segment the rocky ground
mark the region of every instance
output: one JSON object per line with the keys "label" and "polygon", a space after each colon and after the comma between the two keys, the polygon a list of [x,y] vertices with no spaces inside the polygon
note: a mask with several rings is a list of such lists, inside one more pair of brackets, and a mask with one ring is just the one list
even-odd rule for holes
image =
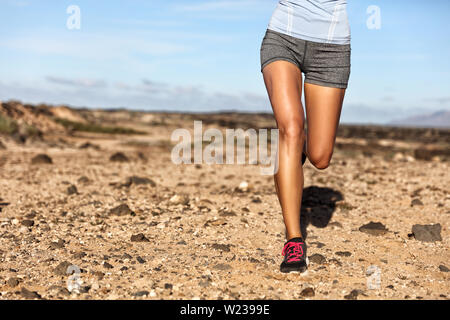
{"label": "rocky ground", "polygon": [[302,223],[309,249],[309,271],[305,274],[280,274],[279,268],[284,237],[284,227],[271,176],[262,176],[258,165],[176,165],[172,163],[170,134],[178,127],[192,128],[194,119],[203,119],[211,127],[271,127],[274,121],[268,116],[145,114],[96,112],[84,110],[60,116],[75,122],[95,120],[136,130],[143,134],[117,134],[88,132],[52,126],[28,139],[24,133],[11,132],[0,136],[0,299],[389,299],[448,299],[450,295],[450,252],[449,135],[448,131],[341,126],[331,166],[323,171],[315,169],[308,161],[305,165],[305,186],[302,209]]}

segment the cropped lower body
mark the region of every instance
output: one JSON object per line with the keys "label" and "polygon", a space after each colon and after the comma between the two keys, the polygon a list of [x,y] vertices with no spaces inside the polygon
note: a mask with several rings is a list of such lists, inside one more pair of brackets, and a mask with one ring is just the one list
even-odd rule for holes
{"label": "cropped lower body", "polygon": [[262,42],[260,53],[261,59],[261,73],[264,67],[273,62],[279,60],[289,61],[297,66],[305,76],[305,83],[309,83],[323,86],[343,89],[347,88],[349,80],[351,67],[351,44],[335,44],[314,42],[293,37],[273,30],[267,29],[266,33]]}

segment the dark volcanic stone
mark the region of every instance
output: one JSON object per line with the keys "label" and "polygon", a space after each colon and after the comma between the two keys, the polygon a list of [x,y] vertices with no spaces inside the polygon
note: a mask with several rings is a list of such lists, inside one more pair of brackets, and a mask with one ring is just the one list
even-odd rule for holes
{"label": "dark volcanic stone", "polygon": [[139,291],[133,294],[133,296],[138,297],[148,296],[149,294],[149,292],[144,290],[145,291]]}
{"label": "dark volcanic stone", "polygon": [[28,290],[24,286],[21,290],[20,294],[25,298],[28,299],[40,299],[41,297],[37,292]]}
{"label": "dark volcanic stone", "polygon": [[230,245],[224,244],[212,244],[211,246],[213,249],[222,251],[226,252],[230,252]]}
{"label": "dark volcanic stone", "polygon": [[128,162],[129,160],[129,159],[126,155],[121,152],[119,152],[114,154],[110,157],[110,161],[117,162]]}
{"label": "dark volcanic stone", "polygon": [[307,288],[303,290],[302,291],[300,294],[302,297],[313,297],[315,296],[315,292],[313,288]]}
{"label": "dark volcanic stone", "polygon": [[91,181],[88,177],[84,176],[81,177],[77,180],[79,184],[80,183],[83,184],[87,184],[91,182]]}
{"label": "dark volcanic stone", "polygon": [[140,264],[144,264],[146,262],[142,257],[138,256],[136,259]]}
{"label": "dark volcanic stone", "polygon": [[416,206],[423,206],[423,204],[421,200],[416,198],[412,200],[410,205],[411,207]]}
{"label": "dark volcanic stone", "polygon": [[64,276],[68,274],[68,272],[67,274],[68,269],[72,264],[66,261],[62,262],[54,269],[55,274],[62,276]]}
{"label": "dark volcanic stone", "polygon": [[155,188],[156,184],[153,180],[146,178],[135,176],[133,176],[128,178],[125,184],[127,186],[131,186],[132,184],[137,185],[149,185]]}
{"label": "dark volcanic stone", "polygon": [[316,264],[324,264],[326,263],[326,259],[323,255],[319,254],[314,254],[309,257],[309,261],[310,261]]}
{"label": "dark volcanic stone", "polygon": [[23,226],[30,227],[34,226],[34,221],[32,220],[25,220],[21,221],[21,223]]}
{"label": "dark volcanic stone", "polygon": [[124,216],[127,215],[133,215],[134,213],[129,207],[127,204],[122,204],[118,206],[112,209],[111,209],[109,213],[112,215]]}
{"label": "dark volcanic stone", "polygon": [[442,241],[441,232],[441,226],[440,224],[428,225],[419,225],[417,224],[412,226],[412,234],[414,235],[415,239],[421,241],[425,242],[429,242]]}
{"label": "dark volcanic stone", "polygon": [[447,267],[443,265],[439,265],[439,270],[442,272],[449,272],[450,271],[448,267],[447,269]]}
{"label": "dark volcanic stone", "polygon": [[337,254],[335,255],[341,256],[348,257],[352,255],[351,252],[345,251],[344,252],[340,251],[335,253]]}
{"label": "dark volcanic stone", "polygon": [[78,191],[76,186],[74,185],[72,185],[68,187],[67,192],[68,195],[78,194]]}
{"label": "dark volcanic stone", "polygon": [[164,288],[167,289],[173,289],[173,285],[169,283],[165,283]]}
{"label": "dark volcanic stone", "polygon": [[144,234],[140,233],[141,234],[133,235],[131,237],[131,241],[134,242],[150,242],[148,238],[146,238]]}
{"label": "dark volcanic stone", "polygon": [[34,164],[52,164],[53,162],[51,158],[48,155],[44,154],[40,154],[31,159],[31,163]]}
{"label": "dark volcanic stone", "polygon": [[367,224],[360,227],[359,230],[360,231],[371,235],[378,236],[383,235],[388,232],[388,231],[385,226],[381,223],[377,222],[371,222]]}
{"label": "dark volcanic stone", "polygon": [[350,300],[357,300],[357,298],[360,292],[359,290],[352,290],[349,295],[344,296],[345,299]]}

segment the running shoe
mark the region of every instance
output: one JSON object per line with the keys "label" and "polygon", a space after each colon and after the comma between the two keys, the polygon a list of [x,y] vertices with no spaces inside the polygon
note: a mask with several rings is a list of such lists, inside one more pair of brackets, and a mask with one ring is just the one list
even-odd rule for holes
{"label": "running shoe", "polygon": [[307,271],[307,249],[305,241],[301,237],[297,237],[290,240],[285,244],[282,253],[284,259],[280,267],[280,271],[284,273],[295,272],[299,272],[301,273]]}

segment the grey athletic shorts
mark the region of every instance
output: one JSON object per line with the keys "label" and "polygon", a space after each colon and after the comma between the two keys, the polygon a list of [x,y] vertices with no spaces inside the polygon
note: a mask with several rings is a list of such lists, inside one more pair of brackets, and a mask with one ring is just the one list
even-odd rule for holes
{"label": "grey athletic shorts", "polygon": [[305,74],[305,83],[309,83],[324,86],[346,89],[349,81],[351,65],[351,44],[335,44],[315,42],[299,39],[273,30],[267,29],[266,33],[262,42],[260,53],[261,57],[261,72],[269,63],[279,60],[283,60],[288,61],[298,66],[301,71]]}

